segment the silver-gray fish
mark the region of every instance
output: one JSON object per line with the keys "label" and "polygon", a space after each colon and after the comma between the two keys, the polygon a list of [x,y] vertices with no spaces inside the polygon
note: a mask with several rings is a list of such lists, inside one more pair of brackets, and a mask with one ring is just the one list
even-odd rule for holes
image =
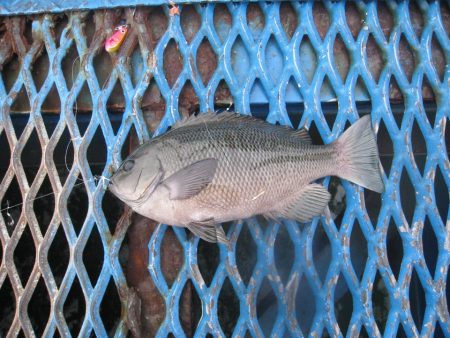
{"label": "silver-gray fish", "polygon": [[206,113],[180,121],[170,131],[142,145],[123,162],[110,180],[110,190],[138,213],[165,224],[187,227],[196,235],[210,242],[228,242],[220,223],[260,215],[275,219],[283,218],[306,222],[322,214],[330,199],[330,194],[322,185],[312,182],[326,176],[337,176],[377,192],[382,192],[384,188],[380,170],[377,144],[369,116],[362,117],[354,124],[336,141],[327,145],[313,145],[307,131],[303,129],[297,130],[282,126],[276,126],[255,118],[232,113]]}

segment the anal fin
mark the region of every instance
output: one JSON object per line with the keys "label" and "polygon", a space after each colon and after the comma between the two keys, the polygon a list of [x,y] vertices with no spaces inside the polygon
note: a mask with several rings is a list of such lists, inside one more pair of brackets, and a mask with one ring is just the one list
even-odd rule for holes
{"label": "anal fin", "polygon": [[187,228],[194,234],[199,237],[208,242],[214,243],[219,242],[219,243],[228,244],[228,239],[221,225],[214,222],[214,219],[210,219],[200,222],[193,222],[187,225]]}
{"label": "anal fin", "polygon": [[310,221],[314,217],[322,214],[331,197],[330,193],[320,184],[309,184],[303,189],[298,197],[283,209],[278,211],[278,214],[282,217],[288,219],[296,220],[303,223]]}

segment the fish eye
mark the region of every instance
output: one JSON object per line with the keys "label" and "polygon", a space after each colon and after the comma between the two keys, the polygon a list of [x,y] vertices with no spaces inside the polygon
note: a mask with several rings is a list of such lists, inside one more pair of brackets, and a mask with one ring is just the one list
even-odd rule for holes
{"label": "fish eye", "polygon": [[121,33],[125,33],[125,29],[124,31],[122,28]]}
{"label": "fish eye", "polygon": [[128,160],[123,164],[122,169],[126,172],[128,172],[133,169],[135,162],[134,160]]}

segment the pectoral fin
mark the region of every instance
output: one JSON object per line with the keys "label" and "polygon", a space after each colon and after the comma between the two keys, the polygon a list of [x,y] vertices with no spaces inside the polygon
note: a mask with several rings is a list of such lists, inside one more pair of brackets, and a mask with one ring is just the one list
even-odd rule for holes
{"label": "pectoral fin", "polygon": [[187,227],[192,233],[206,241],[213,243],[218,242],[226,244],[229,242],[223,229],[220,225],[215,223],[213,219],[202,222],[197,222],[188,224]]}
{"label": "pectoral fin", "polygon": [[206,159],[194,163],[182,169],[168,177],[163,183],[169,190],[169,196],[171,200],[176,200],[187,199],[198,194],[203,189],[211,182],[215,174],[217,167],[217,159]]}
{"label": "pectoral fin", "polygon": [[283,210],[279,211],[279,215],[284,218],[289,219],[296,220],[303,223],[310,221],[314,217],[322,214],[331,197],[330,193],[320,184],[309,184],[303,189],[298,197]]}

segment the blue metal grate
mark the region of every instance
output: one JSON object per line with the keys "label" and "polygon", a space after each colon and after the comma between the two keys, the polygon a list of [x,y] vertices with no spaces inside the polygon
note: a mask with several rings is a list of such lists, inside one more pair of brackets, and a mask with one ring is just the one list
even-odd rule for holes
{"label": "blue metal grate", "polygon": [[[1,261],[0,290],[10,284],[14,293],[15,311],[5,335],[34,334],[28,306],[39,281],[43,280],[52,306],[43,335],[71,336],[64,308],[69,293],[78,283],[83,293],[84,310],[79,336],[107,336],[100,308],[111,277],[121,297],[122,316],[114,330],[116,336],[124,336],[133,324],[129,313],[135,306],[134,292],[129,290],[118,255],[126,233],[123,227],[112,233],[102,207],[106,187],[96,180],[86,153],[98,130],[106,146],[106,165],[101,174],[108,177],[121,160],[121,151],[133,127],[140,142],[164,132],[187,111],[181,104],[183,95],[191,95],[198,103],[198,111],[209,111],[232,102],[236,111],[246,114],[265,106],[268,122],[292,125],[296,115],[300,125],[317,128],[325,144],[333,141],[368,105],[376,131],[385,128],[384,141],[393,145],[393,159],[384,176],[386,188],[374,217],[369,217],[368,192],[343,181],[347,206],[339,222],[328,214],[303,227],[293,222],[263,225],[256,218],[237,222],[227,227],[232,247],[218,246],[220,260],[208,286],[198,264],[199,239],[188,237],[183,229],[173,229],[182,252],[180,271],[169,285],[161,263],[164,239],[170,232],[163,224],[154,231],[148,245],[148,270],[166,308],[156,336],[186,335],[179,316],[182,292],[190,280],[201,302],[202,315],[194,336],[225,336],[218,314],[219,300],[224,283],[230,283],[239,304],[239,317],[232,331],[233,336],[304,336],[358,336],[364,329],[369,336],[395,336],[402,330],[407,336],[431,336],[436,329],[450,336],[450,322],[446,293],[450,255],[448,201],[450,174],[445,128],[450,112],[450,50],[448,9],[444,3],[420,1],[417,6],[422,25],[411,14],[409,2],[390,2],[384,13],[376,2],[358,2],[349,9],[346,3],[326,2],[319,21],[312,2],[199,4],[181,7],[181,15],[169,16],[169,6],[158,7],[160,17],[146,7],[120,11],[74,12],[66,15],[62,25],[55,15],[3,18],[2,29],[0,96],[1,100],[0,135],[6,136],[11,155],[9,165],[1,178],[0,199],[3,209],[9,186],[16,180],[25,203],[11,231],[5,211],[0,218]],[[48,228],[42,233],[32,202],[47,176],[55,196],[55,209]],[[61,226],[71,256],[61,282],[56,282],[49,262],[49,250]],[[35,263],[27,281],[21,280],[15,259],[16,249],[25,231],[30,231],[35,250]],[[122,13],[132,28],[119,53],[110,57],[103,52],[103,42]],[[68,210],[69,197],[81,178],[90,204],[79,233]],[[96,282],[90,279],[83,260],[86,244],[96,231],[99,235],[104,254]],[[54,158],[54,151],[68,130],[75,157],[66,181],[58,174]],[[23,167],[23,151],[35,131],[43,155],[34,179],[28,180]],[[244,233],[258,256],[247,282],[241,275],[237,245]],[[281,237],[293,247],[294,261],[285,278],[277,265],[277,244]],[[350,291],[352,308],[347,328],[339,326],[337,300],[342,285]],[[262,289],[276,296],[274,320],[269,326],[257,310]],[[394,273],[386,239],[392,231],[400,236],[402,249],[400,270]],[[412,280],[420,283],[426,302],[423,314],[416,321],[410,293]],[[43,115],[49,97],[57,97],[58,121],[52,132],[45,126]],[[438,245],[434,272],[430,270],[423,235],[426,228]],[[124,104],[120,127],[114,130],[110,112],[116,95],[122,95]],[[356,267],[353,234],[359,231],[368,255]],[[314,244],[320,233],[328,246],[330,262],[322,263],[315,253]],[[388,316],[381,321],[374,289],[383,283]],[[22,109],[28,121],[21,133],[13,126],[12,113]],[[423,166],[418,167],[414,146],[416,136],[423,139]],[[83,107],[92,114],[86,130],[80,130],[78,118]],[[42,52],[46,52],[48,74],[35,75]],[[416,194],[408,206],[403,195],[407,180]],[[74,74],[72,62],[67,68],[65,60],[72,53],[78,56],[78,67]],[[233,100],[219,98],[224,82]],[[155,90],[157,94],[145,108],[147,92]],[[163,116],[152,113],[148,107],[164,107]],[[434,93],[435,108],[429,113],[428,97]],[[208,49],[210,57],[199,61],[200,49]],[[445,187],[434,182],[437,174],[444,176]],[[338,109],[334,120],[329,118],[328,107]],[[301,116],[287,113],[298,106],[303,110]],[[311,317],[310,325],[303,326],[302,314]],[[197,20],[182,20],[188,10]],[[356,21],[348,19],[350,10],[357,11]],[[31,108],[20,109],[27,99]],[[390,15],[391,27],[385,27]]]}

